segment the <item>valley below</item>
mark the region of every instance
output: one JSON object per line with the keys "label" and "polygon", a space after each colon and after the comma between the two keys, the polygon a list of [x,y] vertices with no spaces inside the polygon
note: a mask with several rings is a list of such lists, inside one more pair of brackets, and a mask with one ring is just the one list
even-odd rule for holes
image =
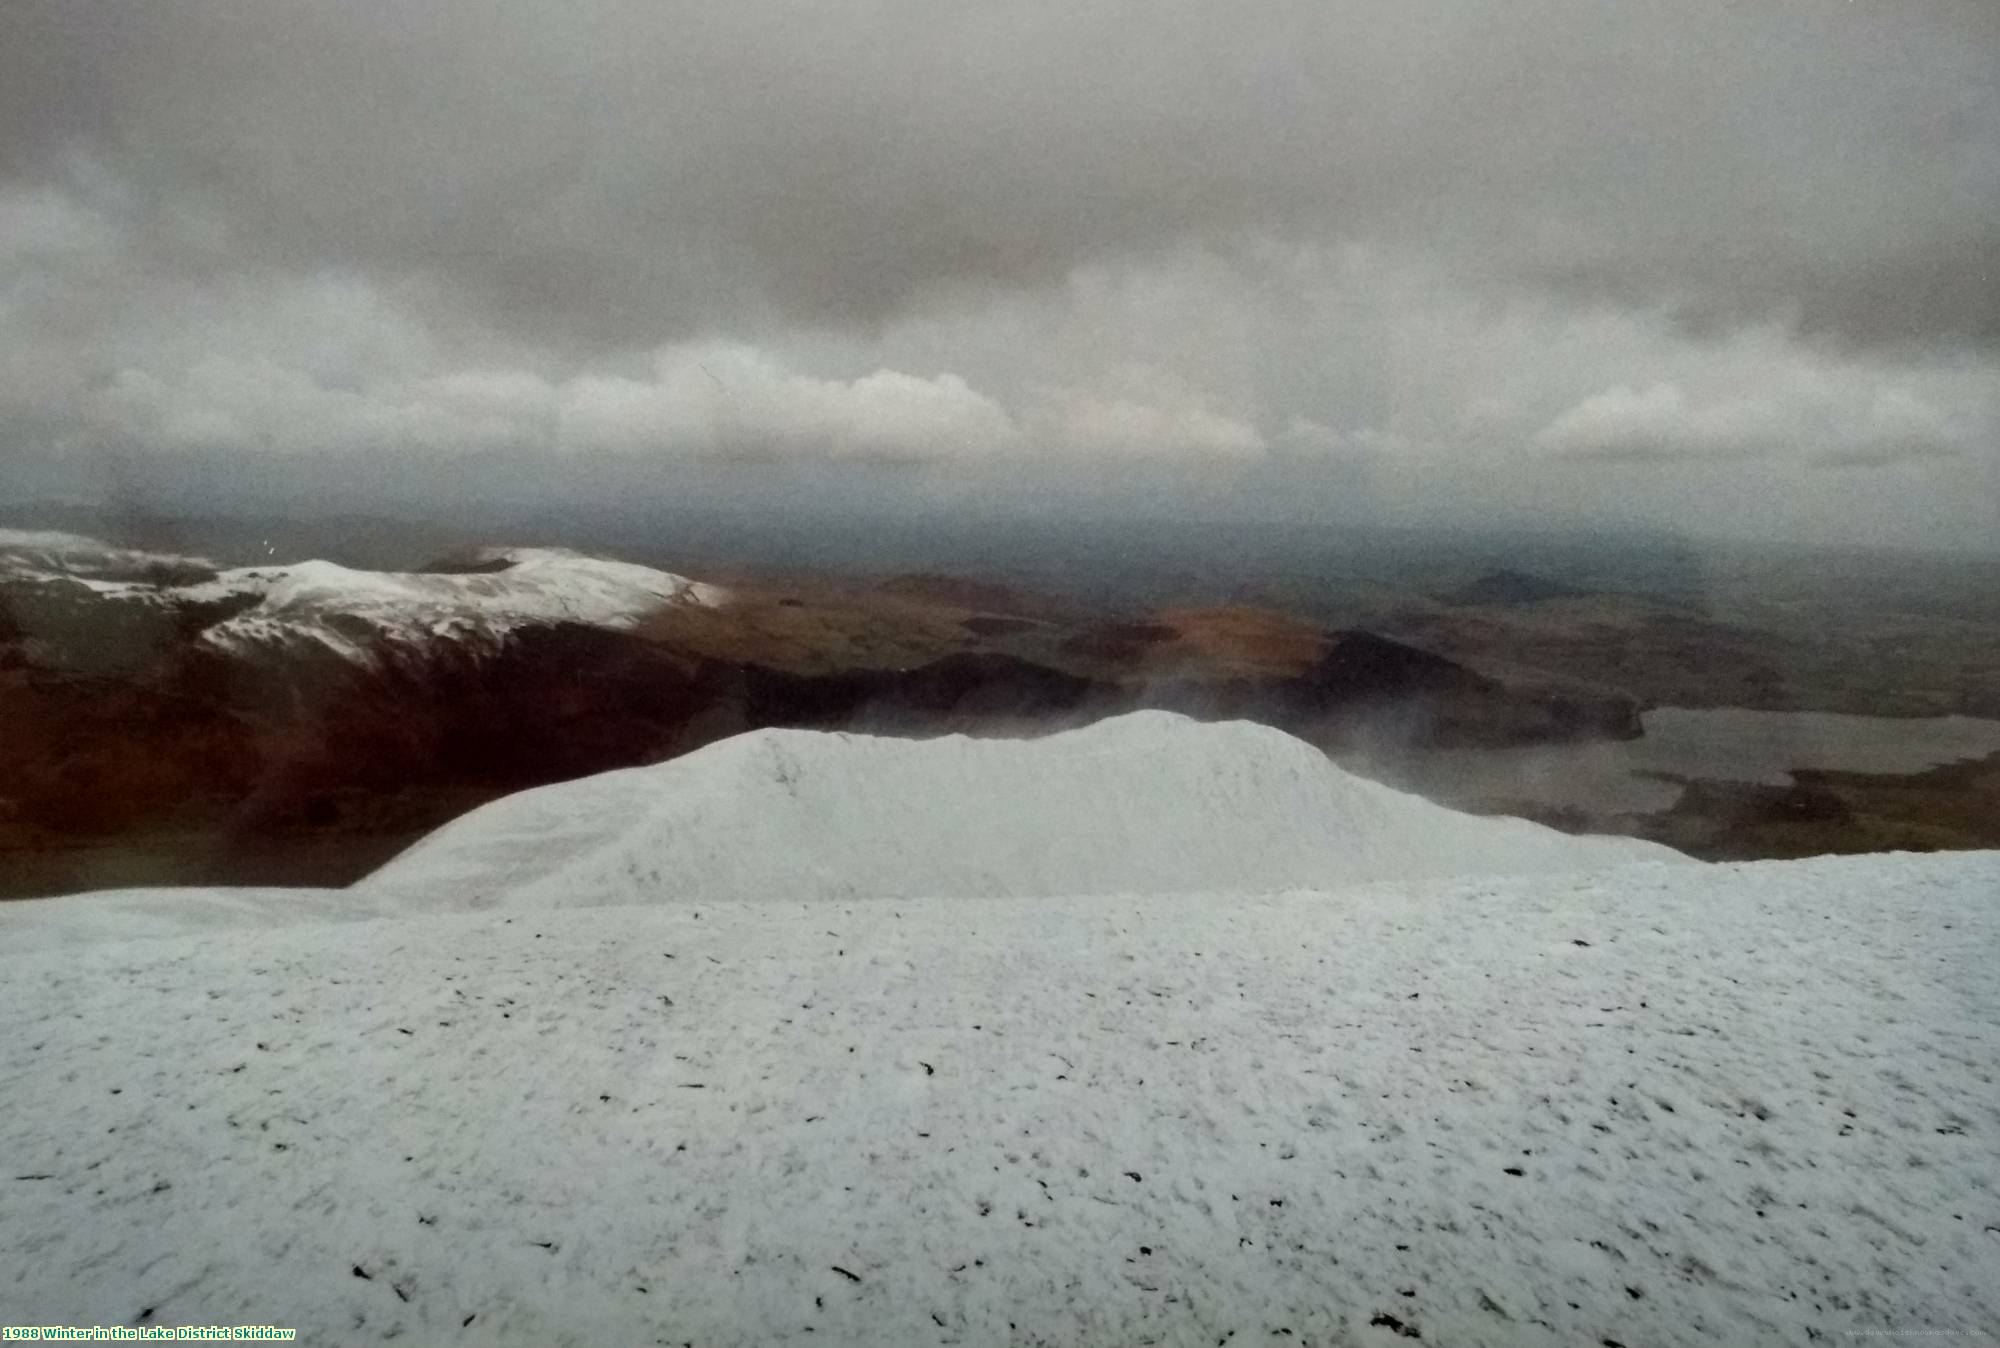
{"label": "valley below", "polygon": [[1643,712],[1641,738],[1488,749],[1397,749],[1378,759],[1364,754],[1342,759],[1348,768],[1458,808],[1530,818],[1571,831],[1627,833],[1647,837],[1708,860],[1750,860],[1850,852],[1990,847],[2000,841],[2000,721],[1964,717],[1900,718],[1823,713],[1668,707]]}
{"label": "valley below", "polygon": [[1017,574],[786,572],[706,564],[698,577],[556,549],[467,548],[393,572],[308,561],[239,566],[43,530],[0,534],[0,898],[152,884],[346,885],[434,829],[489,800],[532,786],[667,760],[748,729],[793,727],[907,735],[1040,735],[1142,708],[1260,722],[1304,738],[1353,771],[1471,813],[1519,815],[1571,832],[1640,836],[1709,860],[2000,846],[2000,723],[1987,661],[2000,646],[2000,622],[1937,625],[1894,666],[1883,662],[1878,634],[1914,623],[1894,594],[1844,606],[1740,581],[1699,599],[1490,569],[1458,585],[1419,575],[1400,588],[1329,573],[1316,589],[1249,583],[1230,591],[1039,586]]}

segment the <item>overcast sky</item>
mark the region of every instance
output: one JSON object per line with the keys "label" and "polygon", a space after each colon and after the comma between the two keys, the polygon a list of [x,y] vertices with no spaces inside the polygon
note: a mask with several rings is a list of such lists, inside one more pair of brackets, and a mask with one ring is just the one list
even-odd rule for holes
{"label": "overcast sky", "polygon": [[1990,0],[810,0],[477,0],[8,0],[0,6],[0,453],[21,462],[205,462],[407,464],[525,473],[610,455],[657,465],[660,484],[737,461],[820,480],[896,478],[942,512],[975,499],[1147,501],[1150,509],[1453,518],[1519,511],[1584,524],[1628,517],[1695,530],[1961,545],[2000,531],[2000,5]]}

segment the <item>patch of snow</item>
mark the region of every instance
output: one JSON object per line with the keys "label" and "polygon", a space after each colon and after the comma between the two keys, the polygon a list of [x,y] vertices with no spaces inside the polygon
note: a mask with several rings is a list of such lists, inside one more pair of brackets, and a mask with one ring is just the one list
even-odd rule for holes
{"label": "patch of snow", "polygon": [[24,568],[8,568],[8,578],[32,580],[54,586],[75,586],[99,598],[156,603],[160,602],[160,587],[140,582],[106,580],[88,575],[54,571],[31,570]]}
{"label": "patch of snow", "polygon": [[154,591],[154,586],[99,581],[88,579],[95,573],[111,570],[136,571],[150,566],[213,569],[215,564],[203,558],[122,548],[90,537],[61,531],[0,528],[0,571],[31,579],[65,579],[82,583],[109,595]]}
{"label": "patch of snow", "polygon": [[0,527],[0,551],[13,552],[33,552],[54,555],[69,553],[99,553],[111,550],[110,545],[86,536],[55,530],[28,530]]}
{"label": "patch of snow", "polygon": [[0,953],[0,1304],[9,1323],[279,1324],[316,1343],[1083,1344],[1801,1344],[1914,1334],[1974,1340],[2000,1324],[1994,1061],[2000,1056],[2000,852],[1723,866],[1639,865],[1584,875],[1390,883],[1327,894],[715,903],[684,877],[671,903],[216,929],[48,955]]}

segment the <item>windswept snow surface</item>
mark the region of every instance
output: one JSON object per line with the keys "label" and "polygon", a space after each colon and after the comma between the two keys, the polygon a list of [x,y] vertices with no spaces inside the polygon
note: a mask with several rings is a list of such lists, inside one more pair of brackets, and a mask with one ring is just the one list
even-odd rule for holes
{"label": "windswept snow surface", "polygon": [[1808,1344],[1907,1334],[1974,1342],[2000,1327],[2000,1086],[2000,853],[1717,866],[1645,864],[1583,875],[1386,884],[1327,894],[716,903],[683,889],[669,902],[571,910],[450,913],[80,944],[54,956],[0,954],[0,1323],[295,1325],[306,1344],[1034,1344]]}
{"label": "windswept snow surface", "polygon": [[111,941],[186,935],[227,937],[254,928],[276,928],[395,915],[391,909],[352,889],[246,887],[147,887],[54,897],[0,902],[0,950],[24,954],[43,953],[66,958],[76,947]]}
{"label": "windswept snow surface", "polygon": [[356,888],[413,905],[560,907],[697,895],[709,901],[925,896],[939,898],[1322,888],[1392,878],[1571,871],[1644,860],[1690,863],[1672,850],[1637,840],[1569,836],[1525,821],[1467,816],[1349,774],[1300,739],[1246,721],[1207,725],[1167,712],[1139,712],[1040,739],[898,739],[774,729],[738,736],[677,760],[521,793],[472,812],[423,840]]}

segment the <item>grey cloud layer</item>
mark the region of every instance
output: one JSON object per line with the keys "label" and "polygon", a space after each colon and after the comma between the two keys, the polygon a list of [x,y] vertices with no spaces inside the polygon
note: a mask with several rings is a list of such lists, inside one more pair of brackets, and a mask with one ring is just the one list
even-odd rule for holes
{"label": "grey cloud layer", "polygon": [[971,465],[1032,459],[1070,485],[1158,469],[1163,496],[1260,481],[1296,510],[1364,481],[1418,503],[1444,481],[1585,516],[1638,489],[1689,517],[1729,474],[1791,500],[1798,519],[1843,519],[1856,475],[1870,476],[1878,516],[2000,508],[2000,7],[1987,0],[1350,0],[731,1],[640,0],[10,0],[0,6],[0,449],[628,456]]}
{"label": "grey cloud layer", "polygon": [[2000,341],[2000,23],[1982,0],[1895,3],[1545,0],[1242,4],[1101,0],[993,5],[938,0],[701,4],[632,0],[303,3],[299,0],[13,0],[0,56],[0,142],[17,174],[56,173],[67,156],[88,155],[122,185],[163,261],[210,267],[247,257],[435,276],[508,323],[557,324],[577,340],[638,344],[762,318],[866,325],[954,287],[1048,285],[1077,265],[1191,238],[1399,239],[1464,269],[1638,306],[1666,306],[1705,326],[1772,317],[1850,343]]}

